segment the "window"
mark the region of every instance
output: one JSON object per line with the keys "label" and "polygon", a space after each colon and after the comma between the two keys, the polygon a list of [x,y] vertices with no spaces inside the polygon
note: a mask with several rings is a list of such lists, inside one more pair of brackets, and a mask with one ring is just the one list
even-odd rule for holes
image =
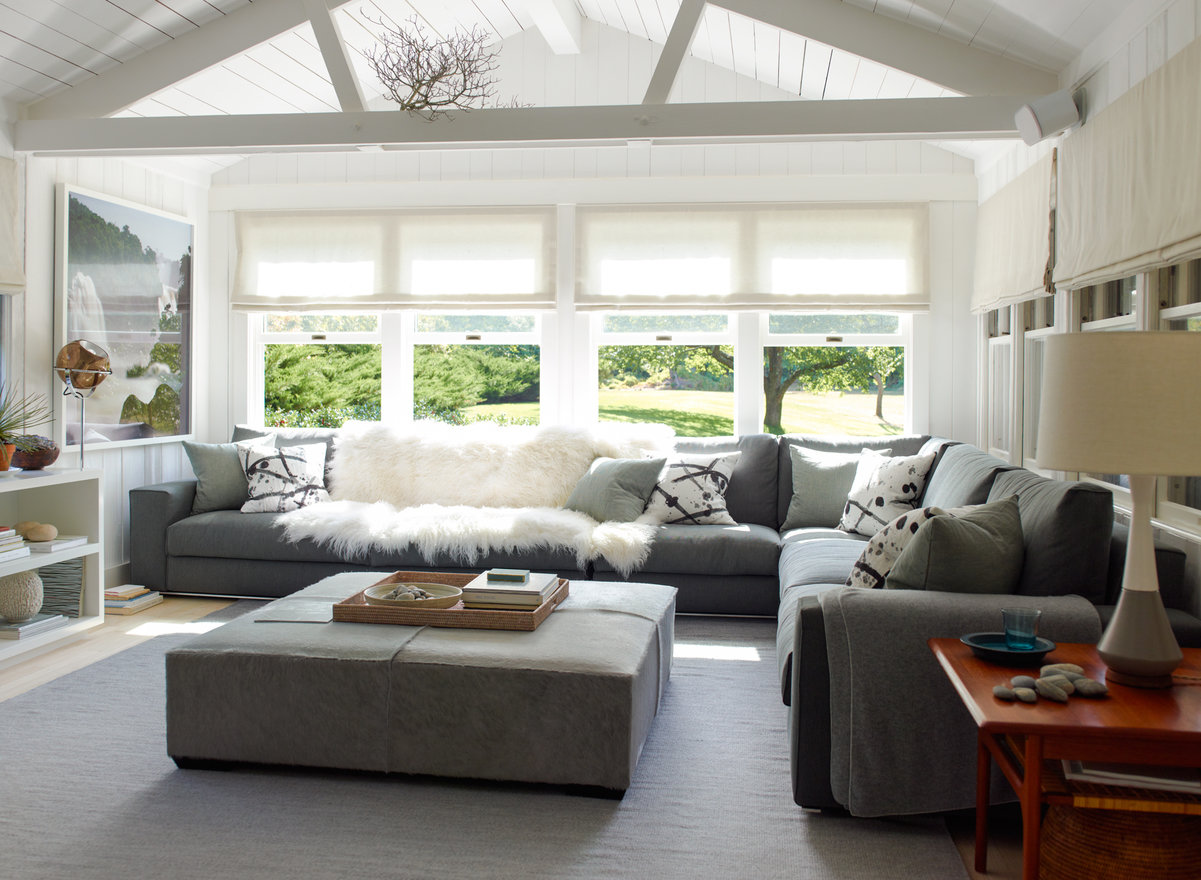
{"label": "window", "polygon": [[485,420],[511,424],[539,424],[541,372],[538,318],[534,315],[462,314],[417,313],[415,320],[413,355],[413,419],[429,418],[456,423]]}
{"label": "window", "polygon": [[381,408],[381,349],[379,316],[371,314],[263,314],[262,319],[264,425],[337,428],[349,420],[379,420]]}
{"label": "window", "polygon": [[1074,291],[1078,319],[1082,330],[1135,329],[1139,276],[1130,276],[1119,280],[1095,285]]}
{"label": "window", "polygon": [[724,313],[664,314],[607,314],[600,316],[597,353],[598,417],[601,421],[658,422],[673,426],[678,436],[730,436],[734,434],[734,355],[730,316]]}
{"label": "window", "polygon": [[[1178,332],[1201,332],[1201,260],[1193,260],[1162,269],[1158,274],[1160,310],[1160,329]],[[1157,517],[1163,520],[1196,531],[1201,531],[1201,476],[1168,476],[1158,479]]]}
{"label": "window", "polygon": [[1013,339],[1011,331],[1011,307],[1005,306],[988,312],[986,318],[988,383],[987,390],[986,433],[988,450],[996,456],[1008,460],[1013,441],[1012,432],[1014,407],[1013,386]]}
{"label": "window", "polygon": [[767,331],[763,355],[764,398],[764,423],[766,430],[778,433],[881,435],[902,433],[906,422],[905,375],[906,346],[902,330],[909,322],[898,315],[862,313],[822,313],[814,314],[768,314]]}
{"label": "window", "polygon": [[1037,444],[1039,411],[1043,370],[1043,350],[1046,337],[1055,332],[1055,297],[1051,295],[1037,298],[1021,304],[1022,322],[1023,377],[1022,416],[1022,451],[1023,465],[1029,468],[1037,468]]}

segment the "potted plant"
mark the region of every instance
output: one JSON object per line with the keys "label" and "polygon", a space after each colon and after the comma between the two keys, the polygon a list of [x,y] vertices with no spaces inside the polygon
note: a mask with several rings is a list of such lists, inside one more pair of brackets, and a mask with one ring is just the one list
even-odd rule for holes
{"label": "potted plant", "polygon": [[32,439],[24,436],[27,428],[49,422],[53,416],[51,408],[44,395],[38,394],[26,395],[9,386],[0,384],[0,470],[8,470],[13,453],[17,448],[22,448]]}

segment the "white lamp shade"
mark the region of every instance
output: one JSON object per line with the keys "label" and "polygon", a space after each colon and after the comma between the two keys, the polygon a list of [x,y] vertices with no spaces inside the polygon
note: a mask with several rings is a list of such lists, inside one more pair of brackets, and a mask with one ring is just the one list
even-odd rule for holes
{"label": "white lamp shade", "polygon": [[1038,464],[1049,469],[1098,473],[1188,476],[1201,475],[1201,333],[1182,332],[1115,332],[1077,333],[1049,336],[1045,341],[1037,452]]}

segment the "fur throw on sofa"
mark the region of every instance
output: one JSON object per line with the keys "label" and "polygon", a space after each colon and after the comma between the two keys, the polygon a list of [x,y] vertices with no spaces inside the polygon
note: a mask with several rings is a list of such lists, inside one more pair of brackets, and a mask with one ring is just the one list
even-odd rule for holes
{"label": "fur throw on sofa", "polygon": [[600,522],[561,506],[596,457],[637,458],[670,453],[673,433],[659,425],[608,425],[592,429],[568,427],[503,427],[485,423],[457,427],[424,421],[404,428],[374,424],[350,424],[337,439],[330,476],[332,502],[302,508],[282,516],[288,540],[311,539],[347,556],[414,546],[431,565],[441,555],[467,566],[489,552],[516,553],[550,547],[571,549],[580,567],[601,556],[626,575],[646,559],[655,530],[653,524]]}

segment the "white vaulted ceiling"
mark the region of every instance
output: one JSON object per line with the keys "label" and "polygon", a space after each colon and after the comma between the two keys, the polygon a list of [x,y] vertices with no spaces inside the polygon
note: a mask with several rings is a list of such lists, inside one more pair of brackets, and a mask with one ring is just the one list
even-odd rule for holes
{"label": "white vaulted ceiling", "polygon": [[[305,10],[309,0],[0,0],[0,99],[30,119],[65,119],[95,116],[201,116],[337,112],[341,107],[329,69]],[[1055,87],[1057,75],[1125,9],[1129,0],[835,0],[714,0],[705,6],[688,51],[691,58],[757,82],[800,100],[935,98],[969,94],[1025,94],[1029,88],[1004,88],[1008,72],[1030,75],[1020,84]],[[400,24],[414,18],[439,35],[456,28],[483,28],[501,44],[540,35],[559,53],[579,48],[601,81],[619,64],[628,80],[649,76],[681,7],[681,0],[353,0],[328,0],[369,109],[388,107],[362,53],[375,43],[376,20]],[[502,87],[524,104],[575,103],[640,103],[642,87],[602,98],[532,84],[532,77],[551,75],[549,70],[524,70],[510,61]],[[939,35],[942,46],[984,63],[977,75],[957,78],[902,40],[916,32]],[[849,8],[885,35],[873,45],[844,20]],[[626,34],[633,49],[601,53],[605,29]],[[668,101],[744,100],[743,96],[681,95],[678,86]],[[259,27],[264,40],[245,41]],[[1009,67],[988,67],[1000,57]]]}

